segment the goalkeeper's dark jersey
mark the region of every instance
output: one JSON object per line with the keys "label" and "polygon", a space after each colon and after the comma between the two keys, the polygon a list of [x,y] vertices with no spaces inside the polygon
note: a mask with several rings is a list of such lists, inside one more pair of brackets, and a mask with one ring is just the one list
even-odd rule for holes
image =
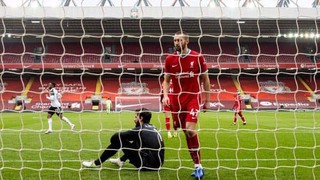
{"label": "goalkeeper's dark jersey", "polygon": [[136,127],[131,130],[123,132],[120,133],[120,138],[132,141],[136,148],[136,149],[140,149],[140,154],[145,166],[154,167],[159,167],[163,164],[164,158],[164,143],[162,138],[160,134],[154,126],[146,123],[145,123],[141,126]]}

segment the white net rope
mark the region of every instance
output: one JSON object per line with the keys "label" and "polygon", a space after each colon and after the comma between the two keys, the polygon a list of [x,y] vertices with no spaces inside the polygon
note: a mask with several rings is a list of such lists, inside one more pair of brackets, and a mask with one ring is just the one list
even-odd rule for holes
{"label": "white net rope", "polygon": [[[165,57],[172,52],[172,37],[175,32],[181,30],[188,32],[190,36],[189,48],[202,53],[206,59],[211,82],[210,95],[211,106],[209,112],[200,114],[196,130],[199,134],[202,160],[202,165],[205,169],[205,179],[242,179],[247,177],[253,179],[273,178],[278,179],[316,179],[319,175],[319,111],[319,77],[318,42],[319,38],[317,9],[306,10],[302,9],[257,9],[239,8],[235,9],[223,8],[149,8],[145,7],[97,8],[53,8],[22,8],[2,10],[1,37],[1,91],[0,161],[1,179],[29,179],[33,178],[46,179],[50,178],[59,179],[183,179],[188,178],[194,169],[183,132],[178,129],[178,138],[168,139],[162,107],[159,102]],[[110,137],[116,132],[133,128],[134,110],[142,107],[149,108],[153,113],[152,123],[159,129],[164,138],[166,149],[165,163],[159,172],[146,172],[137,170],[128,162],[121,168],[106,161],[101,167],[90,170],[80,165],[83,161],[96,159],[108,145]],[[47,112],[50,106],[47,89],[50,82],[55,82],[57,91],[62,94],[61,102],[63,113],[75,127],[74,131],[70,130],[70,125],[53,115],[53,130],[51,134],[44,134],[48,127]],[[234,104],[237,93],[242,98],[242,112],[248,124],[243,125],[239,116],[234,126]],[[108,98],[112,101],[111,112],[105,112]],[[114,157],[121,157],[121,152]]]}

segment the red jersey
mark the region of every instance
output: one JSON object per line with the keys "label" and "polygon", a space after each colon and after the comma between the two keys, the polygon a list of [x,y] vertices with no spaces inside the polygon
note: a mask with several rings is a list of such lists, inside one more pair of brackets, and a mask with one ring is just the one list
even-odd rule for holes
{"label": "red jersey", "polygon": [[185,55],[179,55],[176,51],[174,54],[167,56],[165,63],[165,67],[164,72],[169,75],[172,81],[173,87],[173,94],[179,94],[179,98],[180,102],[186,102],[191,99],[200,97],[201,89],[200,75],[201,75],[207,71],[207,68],[205,60],[203,56],[197,52],[192,50],[188,49],[188,53]]}
{"label": "red jersey", "polygon": [[235,102],[233,106],[233,110],[234,108],[237,112],[242,110],[242,99],[241,95],[236,95],[235,100]]}

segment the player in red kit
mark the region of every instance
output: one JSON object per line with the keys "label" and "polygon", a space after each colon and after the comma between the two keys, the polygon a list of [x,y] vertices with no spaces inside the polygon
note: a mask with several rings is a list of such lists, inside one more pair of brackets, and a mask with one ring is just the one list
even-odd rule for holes
{"label": "player in red kit", "polygon": [[238,92],[235,98],[235,102],[233,106],[233,110],[235,111],[234,116],[233,125],[236,125],[237,120],[237,116],[238,114],[241,118],[244,126],[245,124],[246,126],[246,122],[245,118],[242,114],[242,98],[239,92]]}
{"label": "player in red kit", "polygon": [[[177,127],[175,121],[176,120],[173,120],[173,124],[174,130],[173,136],[170,131],[171,127],[170,121],[171,111],[171,106],[163,105],[163,110],[165,114],[165,121],[166,129],[168,134],[168,138],[177,137]],[[169,99],[172,99],[173,87],[172,82],[170,79],[170,84],[169,91],[168,95]],[[163,93],[162,91],[161,100],[162,102],[163,97]]]}
{"label": "player in red kit", "polygon": [[[175,52],[172,54],[167,56],[165,63],[163,89],[164,96],[162,101],[164,105],[171,107],[173,119],[177,119],[178,126],[182,128],[186,137],[187,145],[192,159],[195,165],[195,170],[191,175],[198,179],[202,178],[204,175],[204,171],[201,164],[200,145],[196,128],[198,117],[200,111],[201,97],[201,83],[203,83],[205,92],[206,92],[204,108],[209,108],[210,104],[209,100],[210,98],[210,82],[207,68],[205,60],[203,56],[197,52],[189,49],[188,47],[189,37],[185,32],[177,32],[174,36],[174,44]],[[170,83],[172,79],[173,89],[172,99],[168,98]]]}

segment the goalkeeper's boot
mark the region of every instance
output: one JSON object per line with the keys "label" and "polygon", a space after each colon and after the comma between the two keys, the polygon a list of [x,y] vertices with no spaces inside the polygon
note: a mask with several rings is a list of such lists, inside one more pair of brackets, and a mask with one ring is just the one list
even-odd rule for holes
{"label": "goalkeeper's boot", "polygon": [[196,178],[194,179],[201,179],[204,175],[204,169],[199,167],[197,167],[196,169],[195,167],[195,171],[190,175],[194,177]]}
{"label": "goalkeeper's boot", "polygon": [[101,166],[99,165],[97,165],[93,162],[95,161],[83,161],[82,164],[84,167],[91,168],[97,168]]}
{"label": "goalkeeper's boot", "polygon": [[75,124],[72,124],[71,127],[71,131],[74,131],[75,127]]}
{"label": "goalkeeper's boot", "polygon": [[124,166],[125,162],[121,161],[120,158],[115,159],[111,158],[108,160],[113,164],[115,164],[119,166],[120,168]]}
{"label": "goalkeeper's boot", "polygon": [[45,134],[49,134],[52,133],[52,130],[48,129],[45,133]]}
{"label": "goalkeeper's boot", "polygon": [[168,139],[172,138],[172,136],[171,132],[168,132]]}
{"label": "goalkeeper's boot", "polygon": [[177,131],[174,131],[173,136],[174,138],[178,137],[178,135]]}
{"label": "goalkeeper's boot", "polygon": [[246,125],[247,124],[245,120],[243,123],[243,125]]}

